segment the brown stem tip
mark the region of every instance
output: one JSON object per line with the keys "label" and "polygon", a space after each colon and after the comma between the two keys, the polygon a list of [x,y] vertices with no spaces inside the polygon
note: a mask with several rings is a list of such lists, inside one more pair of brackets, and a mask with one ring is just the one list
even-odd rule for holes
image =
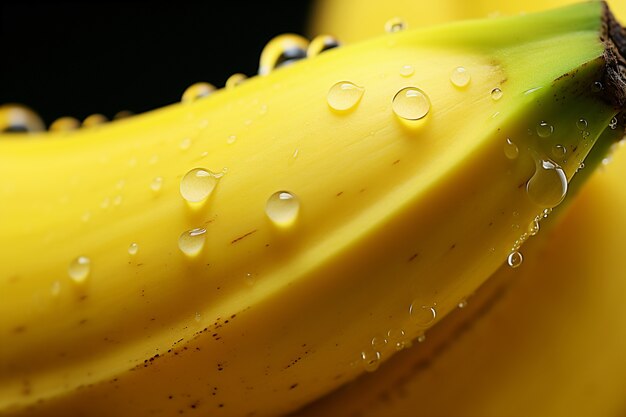
{"label": "brown stem tip", "polygon": [[606,63],[606,70],[602,82],[607,93],[607,97],[613,106],[621,110],[626,109],[626,29],[622,27],[610,10],[606,2],[603,2],[604,13],[602,18],[601,39],[605,45],[605,51],[604,55]]}

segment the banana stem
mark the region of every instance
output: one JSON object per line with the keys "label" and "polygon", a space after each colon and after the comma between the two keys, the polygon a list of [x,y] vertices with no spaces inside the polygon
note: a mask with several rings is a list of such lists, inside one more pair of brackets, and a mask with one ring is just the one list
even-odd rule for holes
{"label": "banana stem", "polygon": [[613,14],[606,3],[603,3],[604,10],[601,37],[606,46],[605,52],[606,70],[603,76],[602,84],[606,86],[605,90],[605,98],[613,105],[623,111],[626,106],[626,29],[622,27]]}

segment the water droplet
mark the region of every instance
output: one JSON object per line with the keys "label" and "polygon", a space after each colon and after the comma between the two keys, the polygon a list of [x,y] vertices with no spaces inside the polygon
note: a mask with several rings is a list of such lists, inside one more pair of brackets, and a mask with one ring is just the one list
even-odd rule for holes
{"label": "water droplet", "polygon": [[390,329],[387,334],[387,338],[390,345],[394,347],[397,351],[404,349],[406,344],[406,335],[404,330],[400,329]]}
{"label": "water droplet", "polygon": [[388,345],[388,339],[382,336],[374,336],[371,340],[371,345],[374,350],[380,352],[385,350]]}
{"label": "water droplet", "polygon": [[61,282],[57,280],[52,283],[50,290],[52,296],[55,297],[59,295],[61,290]]}
{"label": "water droplet", "polygon": [[519,150],[516,144],[512,142],[511,138],[507,138],[504,147],[504,151],[505,155],[507,158],[512,160],[517,158],[519,154]]}
{"label": "water droplet", "polygon": [[516,268],[520,266],[523,262],[523,258],[522,254],[518,251],[513,251],[508,255],[507,260],[507,264],[512,268]]}
{"label": "water droplet", "polygon": [[226,80],[225,84],[225,88],[227,89],[231,89],[239,85],[244,82],[247,78],[248,77],[244,74],[240,73],[234,73]]}
{"label": "water droplet", "polygon": [[410,320],[419,326],[423,327],[427,327],[435,321],[437,315],[435,307],[431,306],[423,305],[416,300],[410,306],[409,310]]}
{"label": "water droplet", "polygon": [[609,125],[610,129],[613,130],[617,129],[618,121],[617,117],[613,117],[610,122]]}
{"label": "water droplet", "polygon": [[0,106],[0,113],[2,116],[0,119],[0,132],[7,133],[45,131],[45,124],[39,115],[31,109],[29,107],[17,104],[5,104]]}
{"label": "water droplet", "polygon": [[137,254],[139,249],[139,245],[135,242],[134,242],[129,245],[128,250],[129,255],[133,256]]}
{"label": "water droplet", "polygon": [[256,283],[257,278],[256,274],[254,274],[249,272],[245,274],[244,279],[244,280],[247,285],[252,286]]}
{"label": "water droplet", "polygon": [[108,121],[107,117],[101,114],[92,114],[83,120],[82,125],[84,127],[92,127],[104,124]]}
{"label": "water droplet", "polygon": [[351,82],[347,81],[342,81],[333,85],[329,90],[327,96],[327,104],[333,109],[337,111],[346,111],[355,107],[361,99],[365,90],[363,87],[358,86]]}
{"label": "water droplet", "polygon": [[541,121],[536,127],[536,131],[539,137],[546,138],[552,135],[553,131],[554,131],[554,127],[545,121]]}
{"label": "water droplet", "polygon": [[62,117],[57,119],[50,125],[49,130],[52,131],[68,131],[75,130],[79,128],[81,124],[79,120],[73,117]]}
{"label": "water droplet", "polygon": [[155,154],[154,155],[153,154],[149,160],[149,164],[153,165],[157,163],[159,160],[159,156]]}
{"label": "water droplet", "polygon": [[408,77],[412,76],[415,72],[415,70],[413,66],[411,65],[404,65],[400,70],[400,75],[404,77]]}
{"label": "water droplet", "polygon": [[186,150],[190,148],[191,144],[192,143],[191,138],[187,137],[181,141],[179,146],[181,150]]}
{"label": "water droplet", "polygon": [[499,88],[494,88],[491,92],[491,98],[495,101],[497,101],[501,99],[503,95],[503,93],[501,89]]}
{"label": "water droplet", "polygon": [[227,139],[227,144],[231,144],[235,143],[237,138],[236,135],[230,135]]}
{"label": "water droplet", "polygon": [[101,203],[100,206],[102,209],[105,209],[109,208],[110,204],[110,199],[109,197],[105,197]]}
{"label": "water droplet", "polygon": [[381,356],[380,352],[368,349],[361,352],[361,357],[365,370],[369,372],[373,372],[379,368]]}
{"label": "water droplet", "polygon": [[88,257],[84,256],[79,256],[72,261],[68,269],[68,275],[75,283],[80,284],[85,282],[88,277],[90,273],[91,265],[91,261]]}
{"label": "water droplet", "polygon": [[559,159],[563,158],[566,154],[567,150],[566,149],[563,145],[559,144],[556,144],[552,149],[552,153],[555,158],[559,158]]}
{"label": "water droplet", "polygon": [[469,72],[464,67],[460,66],[455,68],[450,76],[450,80],[452,84],[456,86],[461,88],[467,86],[471,80],[471,76]]}
{"label": "water droplet", "polygon": [[601,91],[603,88],[603,86],[601,82],[597,81],[593,83],[591,87],[592,91],[592,92],[596,93]]}
{"label": "water droplet", "polygon": [[547,208],[543,210],[542,214],[543,218],[547,218],[552,212],[552,208]]}
{"label": "water droplet", "polygon": [[533,93],[537,91],[542,89],[544,87],[537,87],[529,89],[524,92],[524,95],[528,95]]}
{"label": "water droplet", "polygon": [[553,162],[548,160],[542,160],[536,162],[536,169],[534,174],[528,182],[526,186],[527,193],[531,201],[536,204],[543,207],[552,208],[561,203],[567,193],[568,185],[567,178],[563,169]]}
{"label": "water droplet", "polygon": [[538,219],[535,219],[530,223],[528,229],[528,233],[531,235],[529,236],[533,236],[537,235],[540,229],[540,224]]}
{"label": "water droplet", "polygon": [[185,103],[189,103],[210,95],[216,90],[216,87],[209,83],[205,82],[200,82],[193,84],[186,89],[182,95],[181,102]]}
{"label": "water droplet", "polygon": [[128,110],[122,110],[118,112],[117,112],[113,117],[114,120],[118,120],[123,119],[130,117],[134,115],[134,113]]}
{"label": "water droplet", "polygon": [[425,342],[426,338],[426,335],[424,334],[422,334],[418,336],[417,339],[418,342],[421,343]]}
{"label": "water droplet", "polygon": [[162,187],[163,182],[163,178],[159,176],[159,177],[154,177],[150,185],[151,190],[155,193],[160,191]]}
{"label": "water droplet", "polygon": [[261,75],[266,75],[277,68],[283,67],[291,64],[306,57],[309,44],[308,40],[301,36],[294,34],[283,34],[277,36],[268,42],[261,53],[258,74]]}
{"label": "water droplet", "polygon": [[191,170],[181,179],[180,186],[180,193],[185,200],[192,203],[197,203],[206,200],[212,192],[217,184],[220,176],[208,170],[201,168],[196,168]]}
{"label": "water droplet", "polygon": [[407,29],[408,27],[407,23],[402,19],[398,17],[396,17],[389,19],[385,24],[385,31],[388,33],[394,33],[402,31]]}
{"label": "water droplet", "polygon": [[285,191],[279,191],[270,196],[267,201],[265,211],[270,220],[274,223],[280,226],[289,226],[295,221],[298,215],[300,207],[299,199],[292,193]]}
{"label": "water droplet", "polygon": [[200,312],[196,312],[194,316],[194,320],[197,322],[200,322],[201,320],[201,314]]}
{"label": "water droplet", "polygon": [[196,228],[184,232],[179,236],[178,243],[179,249],[186,255],[192,257],[198,255],[203,249],[206,238],[206,229],[202,228]]}
{"label": "water droplet", "polygon": [[340,44],[338,40],[332,36],[328,35],[319,35],[314,38],[309,45],[307,49],[307,56],[310,57],[316,56],[326,51],[340,46]]}
{"label": "water droplet", "polygon": [[576,172],[585,168],[585,166],[584,162],[581,162]]}
{"label": "water droplet", "polygon": [[586,119],[582,118],[580,118],[576,123],[577,128],[580,130],[584,130],[588,127],[588,123]]}
{"label": "water droplet", "polygon": [[421,89],[414,87],[406,87],[397,92],[392,101],[392,108],[395,114],[399,117],[406,120],[419,120],[425,117],[429,113],[431,105],[428,97]]}
{"label": "water droplet", "polygon": [[91,217],[91,212],[87,211],[81,215],[81,221],[85,223],[89,221]]}
{"label": "water droplet", "polygon": [[467,300],[463,299],[464,300],[459,301],[458,306],[459,309],[463,309],[467,307],[468,303]]}
{"label": "water droplet", "polygon": [[112,202],[114,206],[118,206],[122,204],[123,199],[122,195],[117,195],[113,198]]}

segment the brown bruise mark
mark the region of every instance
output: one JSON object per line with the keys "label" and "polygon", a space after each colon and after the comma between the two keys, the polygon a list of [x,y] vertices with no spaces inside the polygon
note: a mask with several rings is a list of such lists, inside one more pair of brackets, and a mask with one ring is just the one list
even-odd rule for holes
{"label": "brown bruise mark", "polygon": [[412,262],[414,260],[418,257],[419,253],[414,253],[410,258],[409,256],[408,262]]}
{"label": "brown bruise mark", "polygon": [[234,244],[251,235],[257,232],[257,229],[255,229],[241,236],[236,238],[231,241],[231,244]]}
{"label": "brown bruise mark", "polygon": [[400,159],[396,160],[391,164],[394,165],[395,165],[399,163],[400,161]]}
{"label": "brown bruise mark", "polygon": [[15,334],[20,334],[25,332],[26,330],[26,326],[24,325],[20,325],[13,328],[12,331]]}
{"label": "brown bruise mark", "polygon": [[290,386],[290,390],[292,390],[296,388],[297,386],[298,388],[298,383],[295,383]]}
{"label": "brown bruise mark", "polygon": [[339,197],[345,192],[341,191],[337,193],[336,196],[337,197]]}

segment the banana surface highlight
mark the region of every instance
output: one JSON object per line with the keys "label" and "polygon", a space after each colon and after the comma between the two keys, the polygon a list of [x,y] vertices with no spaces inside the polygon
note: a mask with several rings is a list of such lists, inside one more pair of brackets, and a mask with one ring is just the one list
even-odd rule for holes
{"label": "banana surface highlight", "polygon": [[333,50],[200,98],[135,117],[73,131],[6,135],[0,138],[0,176],[1,218],[0,336],[9,342],[0,345],[0,413],[4,415],[142,415],[199,412],[220,415],[276,415],[292,411],[376,366],[422,334],[472,292],[507,259],[518,267],[519,249],[538,217],[560,203],[581,163],[624,106],[624,78],[615,60],[621,59],[605,23],[614,23],[600,2],[543,14],[456,24],[422,31],[405,31]]}

